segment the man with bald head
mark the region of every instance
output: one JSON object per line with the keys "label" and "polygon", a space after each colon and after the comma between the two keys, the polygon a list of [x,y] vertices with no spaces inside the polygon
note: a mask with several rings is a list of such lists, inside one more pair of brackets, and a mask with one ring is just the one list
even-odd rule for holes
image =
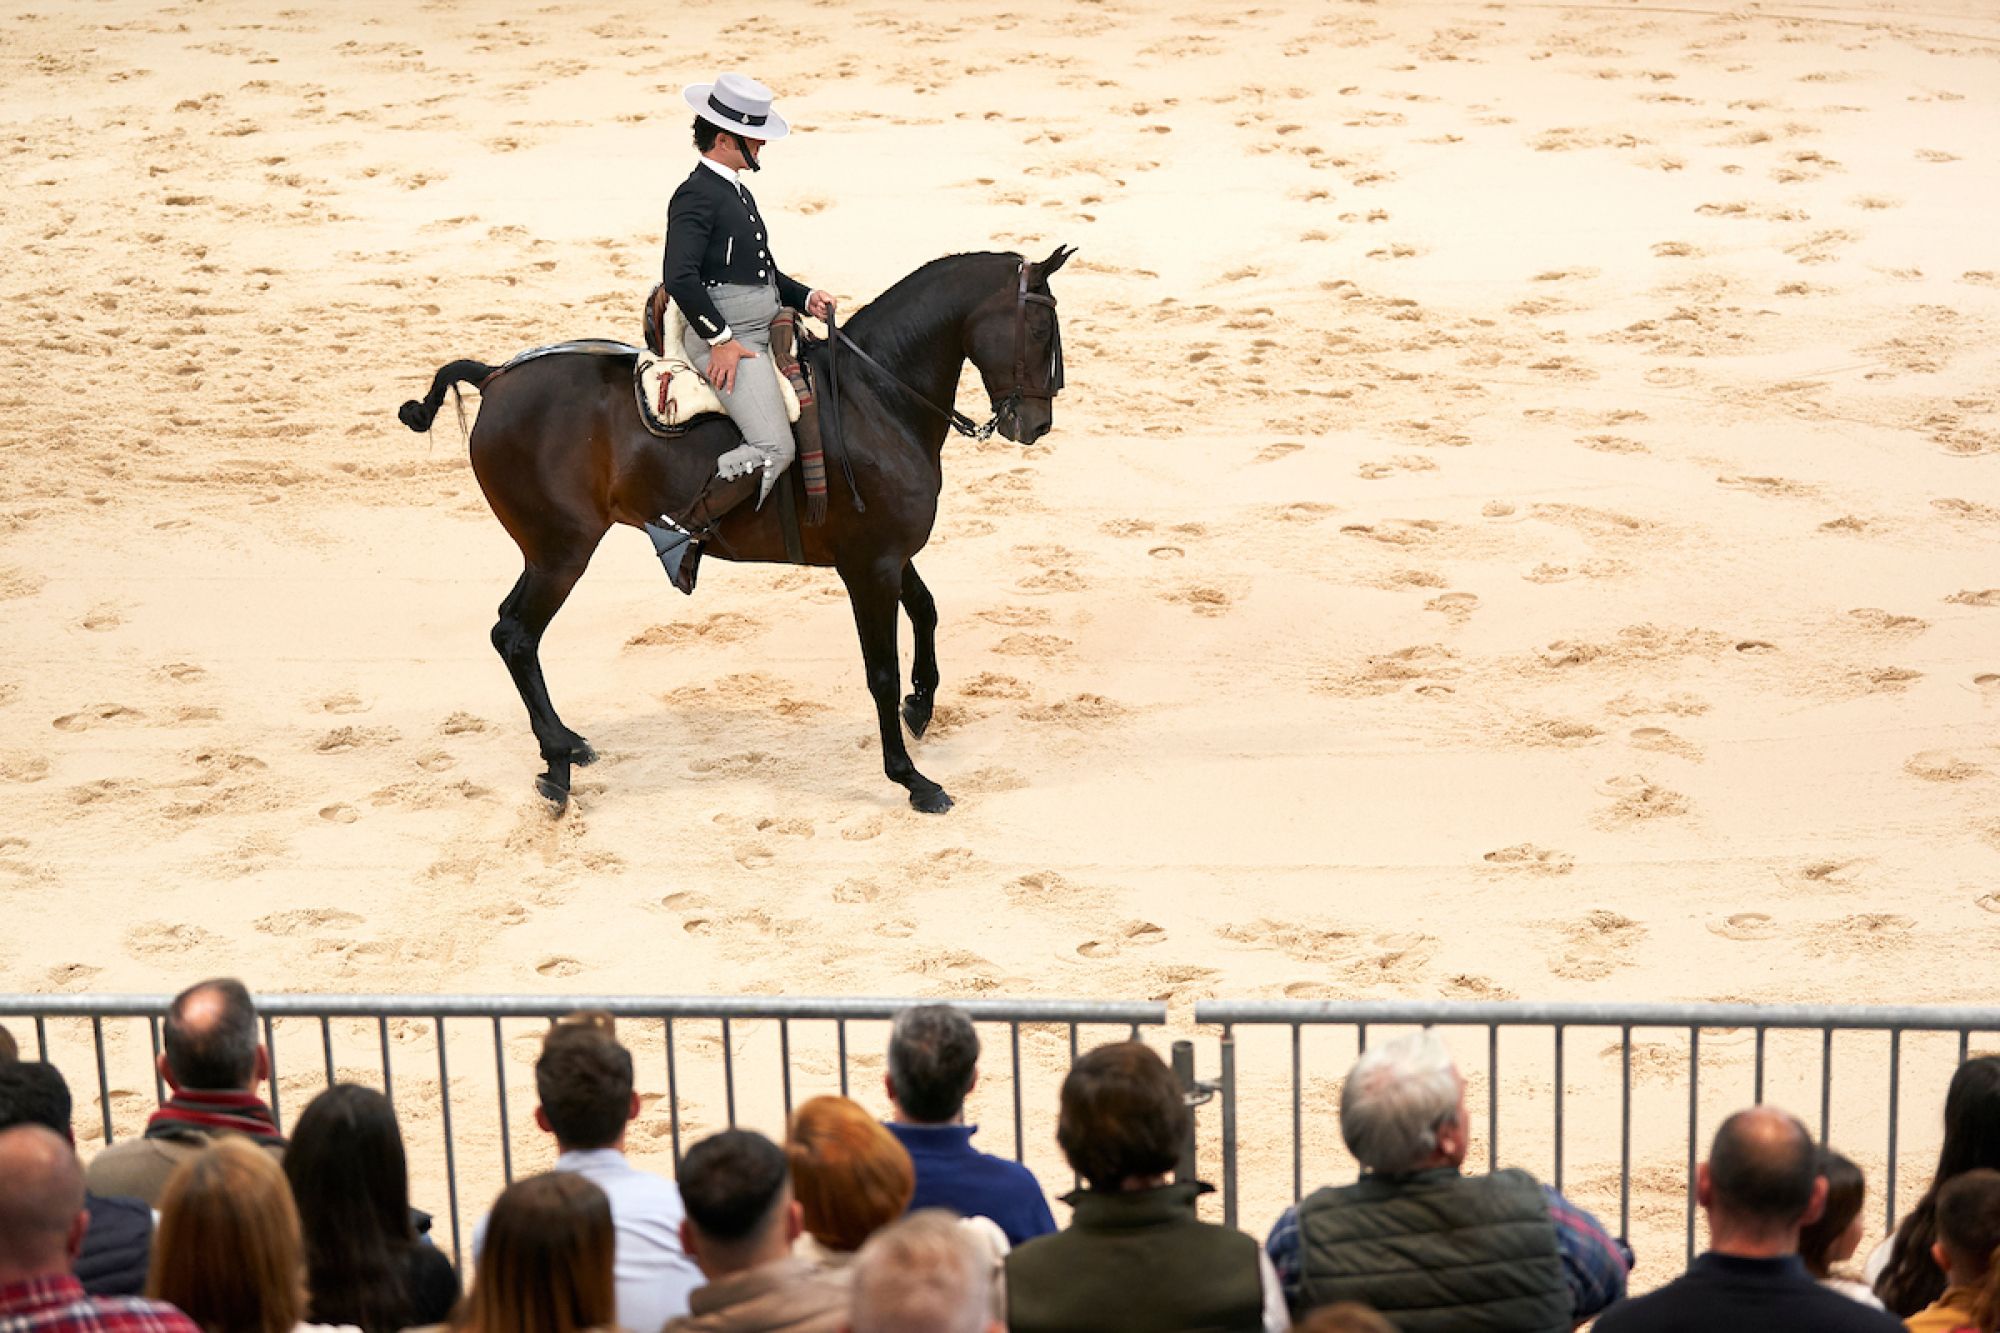
{"label": "man with bald head", "polygon": [[170,1305],[133,1297],[88,1296],[71,1270],[88,1228],[83,1172],[72,1148],[60,1135],[42,1125],[19,1125],[0,1132],[0,1262],[0,1333],[199,1333],[194,1324]]}
{"label": "man with bald head", "polygon": [[255,1005],[243,983],[228,977],[197,982],[174,999],[162,1024],[162,1052],[157,1061],[158,1072],[172,1093],[167,1102],[151,1116],[143,1136],[108,1147],[93,1158],[88,1169],[89,1187],[98,1194],[137,1198],[156,1208],[169,1176],[182,1161],[198,1154],[216,1135],[240,1133],[279,1157],[285,1147],[273,1114],[256,1092],[269,1073],[268,1055],[261,1042]]}
{"label": "man with bald head", "polygon": [[1697,1198],[1709,1218],[1711,1244],[1684,1275],[1656,1291],[1613,1308],[1596,1322],[1597,1333],[1664,1333],[1668,1330],[1699,1329],[1704,1333],[1807,1333],[1893,1333],[1903,1327],[1895,1318],[1816,1283],[1798,1256],[1799,1233],[1824,1209],[1828,1185],[1819,1171],[1817,1149],[1800,1120],[1773,1107],[1759,1106],[1732,1114],[1716,1132],[1709,1159],[1697,1169]]}

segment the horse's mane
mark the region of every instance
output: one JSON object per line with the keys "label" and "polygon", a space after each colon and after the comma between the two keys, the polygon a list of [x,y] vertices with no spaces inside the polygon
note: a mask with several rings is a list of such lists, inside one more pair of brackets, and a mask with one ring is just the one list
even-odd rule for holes
{"label": "horse's mane", "polygon": [[967,293],[954,278],[964,278],[981,265],[1019,265],[1024,261],[1019,253],[986,251],[951,254],[929,261],[896,282],[871,302],[857,311],[845,325],[851,335],[866,342],[877,356],[899,360],[919,350],[917,345],[930,339],[941,319],[954,311]]}

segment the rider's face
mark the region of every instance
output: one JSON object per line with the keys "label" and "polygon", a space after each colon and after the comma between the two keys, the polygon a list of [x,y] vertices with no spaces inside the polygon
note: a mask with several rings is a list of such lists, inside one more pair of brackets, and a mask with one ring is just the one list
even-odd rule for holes
{"label": "rider's face", "polygon": [[744,137],[739,140],[734,138],[725,141],[728,156],[732,159],[728,164],[735,169],[742,169],[757,162],[766,141]]}

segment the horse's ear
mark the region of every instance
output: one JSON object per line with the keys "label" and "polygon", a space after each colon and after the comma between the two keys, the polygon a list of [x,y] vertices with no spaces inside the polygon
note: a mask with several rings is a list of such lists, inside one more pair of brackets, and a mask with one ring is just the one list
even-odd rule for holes
{"label": "horse's ear", "polygon": [[1043,281],[1062,267],[1069,257],[1075,253],[1075,248],[1059,245],[1047,259],[1033,266],[1034,274],[1038,280]]}

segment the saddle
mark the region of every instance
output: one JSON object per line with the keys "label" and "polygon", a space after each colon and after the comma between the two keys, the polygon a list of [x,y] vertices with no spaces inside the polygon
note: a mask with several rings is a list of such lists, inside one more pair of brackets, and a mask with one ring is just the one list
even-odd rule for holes
{"label": "saddle", "polygon": [[[648,294],[643,321],[646,351],[638,356],[633,381],[641,423],[656,437],[671,438],[684,434],[699,417],[727,413],[717,393],[684,354],[685,319],[661,283]],[[795,340],[810,344],[811,334],[798,324],[798,313],[787,308],[772,320],[769,344],[771,373],[776,375],[796,441],[798,469],[806,494],[806,524],[816,526],[824,521],[827,505],[826,468],[811,383],[799,358]],[[793,507],[790,470],[780,478],[782,513],[788,520]],[[786,523],[787,552],[797,561],[796,538]]]}

